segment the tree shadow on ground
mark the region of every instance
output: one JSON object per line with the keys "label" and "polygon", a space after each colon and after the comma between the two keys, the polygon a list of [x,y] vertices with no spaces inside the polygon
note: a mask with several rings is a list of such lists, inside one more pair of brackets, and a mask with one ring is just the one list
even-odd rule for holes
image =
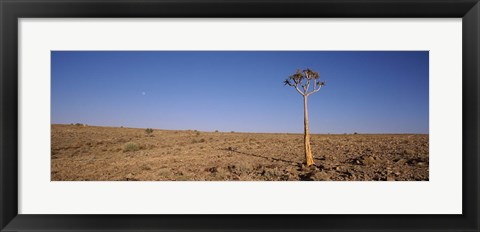
{"label": "tree shadow on ground", "polygon": [[219,150],[231,152],[244,155],[249,156],[266,159],[267,160],[281,162],[289,163],[297,166],[301,166],[302,164],[303,163],[294,161],[290,160],[287,160],[279,158],[270,157],[254,154],[236,150],[235,148],[229,147],[228,148],[224,148],[220,149]]}

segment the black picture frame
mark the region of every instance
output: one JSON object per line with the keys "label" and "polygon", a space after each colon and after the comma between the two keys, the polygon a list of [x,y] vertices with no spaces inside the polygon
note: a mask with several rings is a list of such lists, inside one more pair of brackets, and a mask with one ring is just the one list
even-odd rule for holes
{"label": "black picture frame", "polygon": [[[222,0],[145,0],[141,1],[129,0],[108,1],[76,0],[0,0],[0,12],[1,16],[0,97],[1,110],[0,121],[0,188],[0,231],[234,231],[429,231],[479,231],[479,136],[479,78],[480,6],[477,0],[281,0]],[[60,17],[70,18],[143,17],[209,17],[222,18],[231,17],[286,18],[299,17],[306,18],[317,17],[422,18],[462,18],[463,75],[462,80],[463,96],[463,167],[462,200],[463,214],[459,215],[30,215],[18,214],[18,115],[18,18],[58,18]],[[294,202],[300,206],[303,202]]]}

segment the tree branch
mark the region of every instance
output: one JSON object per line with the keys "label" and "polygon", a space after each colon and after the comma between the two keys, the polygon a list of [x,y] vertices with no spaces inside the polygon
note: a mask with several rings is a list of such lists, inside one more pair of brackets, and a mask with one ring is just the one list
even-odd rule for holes
{"label": "tree branch", "polygon": [[305,78],[302,78],[299,82],[300,85],[304,90],[305,93],[305,85],[303,83],[303,79]]}
{"label": "tree branch", "polygon": [[311,92],[306,95],[307,96],[308,96],[319,91],[321,89],[322,85],[321,85],[317,88],[319,89],[315,89]]}
{"label": "tree branch", "polygon": [[307,78],[306,82],[307,81],[305,92],[306,94],[308,92],[311,80]]}
{"label": "tree branch", "polygon": [[302,93],[300,89],[298,88],[298,84],[296,84],[294,85],[297,91],[298,92],[303,96],[305,96],[305,93]]}

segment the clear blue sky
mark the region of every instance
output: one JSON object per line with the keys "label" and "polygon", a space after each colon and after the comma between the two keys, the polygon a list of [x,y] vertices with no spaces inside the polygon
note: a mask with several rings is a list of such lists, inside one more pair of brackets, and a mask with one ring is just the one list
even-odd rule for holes
{"label": "clear blue sky", "polygon": [[275,132],[303,133],[303,99],[292,87],[284,86],[282,82],[298,68],[310,68],[320,73],[320,77],[328,85],[309,97],[310,129],[312,133],[429,133],[429,51],[388,51],[376,52],[354,51],[144,51],[51,51],[51,121],[55,124],[85,123],[90,125],[169,129],[194,129],[202,131]]}

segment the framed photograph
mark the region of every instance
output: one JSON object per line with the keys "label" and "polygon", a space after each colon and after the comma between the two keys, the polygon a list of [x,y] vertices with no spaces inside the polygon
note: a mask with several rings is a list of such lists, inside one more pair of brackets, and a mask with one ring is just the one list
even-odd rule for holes
{"label": "framed photograph", "polygon": [[479,40],[480,6],[477,0],[454,1],[434,0],[396,1],[280,1],[131,1],[49,0],[17,1],[0,0],[1,60],[0,219],[1,231],[211,231],[479,231],[479,68]]}

